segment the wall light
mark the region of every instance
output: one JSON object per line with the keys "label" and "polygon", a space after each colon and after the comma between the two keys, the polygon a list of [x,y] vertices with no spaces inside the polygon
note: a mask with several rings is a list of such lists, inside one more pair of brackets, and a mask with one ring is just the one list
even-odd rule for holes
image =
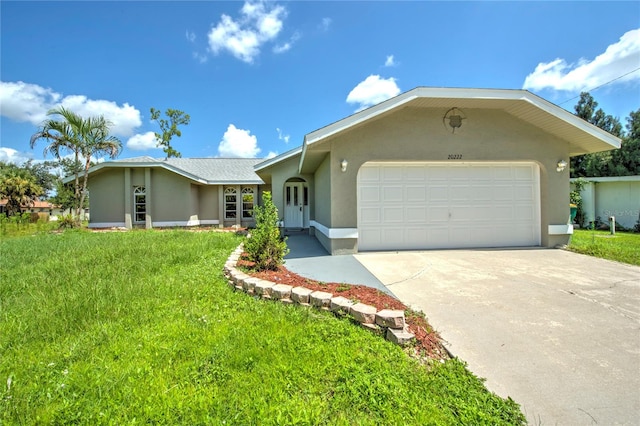
{"label": "wall light", "polygon": [[564,160],[559,160],[557,163],[557,169],[556,167],[557,172],[561,172],[564,171],[567,165],[567,162]]}
{"label": "wall light", "polygon": [[348,164],[348,161],[345,159],[343,159],[340,164],[342,173],[343,172],[346,172]]}

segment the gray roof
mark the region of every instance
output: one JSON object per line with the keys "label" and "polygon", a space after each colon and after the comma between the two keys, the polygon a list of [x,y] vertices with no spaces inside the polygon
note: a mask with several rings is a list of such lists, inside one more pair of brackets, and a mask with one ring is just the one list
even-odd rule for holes
{"label": "gray roof", "polygon": [[254,158],[171,158],[167,159],[161,158],[154,158],[146,156],[122,159],[101,163],[91,168],[90,173],[106,168],[137,167],[161,167],[193,180],[206,184],[265,184],[262,180],[254,171],[254,165],[264,161],[264,159]]}

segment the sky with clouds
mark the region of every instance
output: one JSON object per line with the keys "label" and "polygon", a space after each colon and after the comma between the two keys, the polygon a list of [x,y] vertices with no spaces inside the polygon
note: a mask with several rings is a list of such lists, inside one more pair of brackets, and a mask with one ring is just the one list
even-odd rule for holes
{"label": "sky with clouds", "polygon": [[162,158],[163,152],[157,148],[153,134],[160,127],[150,120],[150,108],[184,110],[192,119],[172,145],[186,157],[270,157],[298,147],[307,133],[418,86],[526,89],[572,112],[580,92],[589,90],[604,111],[623,120],[640,106],[640,8],[636,2],[195,2],[31,2],[1,1],[0,6],[0,161],[43,160],[44,141],[31,150],[29,140],[51,108],[62,105],[84,116],[103,115],[113,123],[112,132],[125,146],[120,158],[144,155]]}

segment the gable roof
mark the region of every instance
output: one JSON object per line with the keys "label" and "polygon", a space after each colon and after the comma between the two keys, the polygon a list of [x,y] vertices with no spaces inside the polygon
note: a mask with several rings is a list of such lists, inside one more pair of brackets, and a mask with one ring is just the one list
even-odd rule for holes
{"label": "gable roof", "polygon": [[[327,138],[370,120],[406,106],[429,108],[441,108],[444,112],[452,107],[468,109],[478,108],[502,110],[520,119],[544,130],[569,143],[570,156],[619,148],[621,142],[620,138],[614,136],[550,102],[526,90],[506,89],[444,88],[430,87],[418,87],[409,91],[321,128],[305,135],[303,142],[299,164],[299,171],[303,171],[308,147],[318,143]],[[285,153],[269,161],[271,165],[290,157]],[[260,164],[260,168],[266,167]]]}
{"label": "gable roof", "polygon": [[[197,182],[204,184],[264,184],[262,180],[254,171],[254,166],[264,159],[250,158],[180,158],[158,159],[147,156],[130,158],[104,162],[92,167],[89,171],[89,175],[108,168],[123,168],[127,167],[140,168],[162,168]],[[62,180],[66,183],[71,181],[74,177],[68,177]]]}

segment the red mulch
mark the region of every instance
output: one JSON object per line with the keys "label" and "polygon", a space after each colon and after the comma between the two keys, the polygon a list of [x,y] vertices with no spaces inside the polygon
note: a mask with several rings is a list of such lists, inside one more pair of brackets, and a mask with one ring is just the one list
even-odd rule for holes
{"label": "red mulch", "polygon": [[262,271],[258,272],[250,271],[253,263],[241,258],[237,265],[248,270],[250,275],[279,284],[284,284],[296,287],[301,286],[316,291],[322,291],[331,293],[335,296],[342,296],[348,299],[376,307],[377,310],[390,309],[405,311],[405,320],[409,329],[416,337],[416,343],[411,354],[420,357],[426,356],[432,359],[440,360],[449,358],[448,353],[444,347],[440,336],[428,323],[424,316],[411,310],[397,299],[390,295],[371,287],[340,283],[325,283],[302,277],[282,267],[277,271]]}

